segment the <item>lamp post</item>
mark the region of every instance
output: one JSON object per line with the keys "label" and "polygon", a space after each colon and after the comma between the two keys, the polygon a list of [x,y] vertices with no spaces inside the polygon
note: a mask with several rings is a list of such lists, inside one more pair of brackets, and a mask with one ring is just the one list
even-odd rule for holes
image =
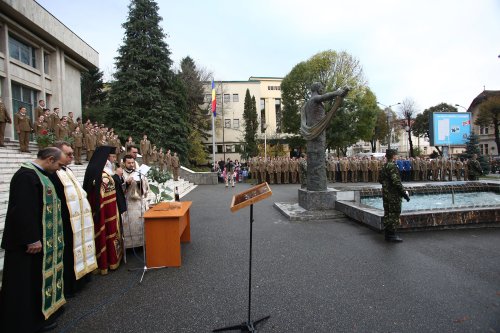
{"label": "lamp post", "polygon": [[468,109],[461,105],[457,104],[455,104],[456,107],[460,107],[464,109],[466,112]]}
{"label": "lamp post", "polygon": [[378,102],[376,103],[384,107],[385,107],[385,113],[386,113],[389,130],[388,137],[388,148],[386,149],[391,149],[391,145],[390,147],[392,136],[392,120],[393,116],[391,107],[396,105],[400,105],[401,103],[399,102],[388,106],[382,103]]}

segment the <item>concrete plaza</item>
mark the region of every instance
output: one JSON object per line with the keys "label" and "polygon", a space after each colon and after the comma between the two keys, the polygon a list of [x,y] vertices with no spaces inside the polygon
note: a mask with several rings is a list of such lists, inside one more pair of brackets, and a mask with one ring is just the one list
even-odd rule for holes
{"label": "concrete plaza", "polygon": [[[500,229],[478,229],[416,232],[403,234],[404,242],[400,244],[385,243],[382,235],[346,218],[323,221],[289,222],[273,206],[274,202],[296,202],[298,185],[273,185],[273,196],[254,205],[252,320],[271,314],[270,319],[258,329],[262,332],[500,332]],[[107,276],[94,276],[91,283],[74,298],[68,300],[65,313],[59,318],[56,332],[209,332],[213,329],[244,322],[247,318],[249,221],[248,207],[232,214],[229,209],[232,195],[250,187],[246,184],[227,189],[220,184],[215,186],[199,186],[182,199],[193,201],[191,212],[191,243],[182,246],[182,267],[147,271],[142,284],[138,284],[141,272],[127,269],[141,266],[142,253],[128,253],[129,262]]]}

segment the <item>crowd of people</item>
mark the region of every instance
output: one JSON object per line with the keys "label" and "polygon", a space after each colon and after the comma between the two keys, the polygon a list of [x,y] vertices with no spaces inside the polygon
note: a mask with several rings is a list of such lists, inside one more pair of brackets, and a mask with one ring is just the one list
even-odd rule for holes
{"label": "crowd of people", "polygon": [[0,296],[0,332],[36,332],[53,329],[57,324],[57,317],[64,310],[63,305],[89,282],[91,273],[105,274],[118,268],[122,260],[126,262],[126,249],[140,247],[144,244],[143,214],[148,208],[149,183],[145,175],[139,172],[138,147],[131,143],[126,146],[125,155],[118,161],[117,147],[108,145],[102,140],[103,144],[95,148],[86,169],[83,185],[78,182],[69,165],[75,162],[75,150],[69,142],[57,141],[51,147],[40,149],[34,161],[22,164],[11,180],[4,234],[1,245],[5,250],[4,266]]}
{"label": "crowd of people", "polygon": [[[431,181],[476,180],[483,172],[475,154],[471,159],[449,158],[443,158],[439,157],[435,159],[423,158],[405,158],[400,156],[394,161],[402,181]],[[265,159],[261,157],[254,157],[249,159],[248,164],[250,178],[257,179],[258,184],[265,181],[271,184],[303,183],[307,163],[305,155],[300,157],[269,157]],[[333,183],[338,182],[346,183],[369,182],[379,182],[380,173],[384,164],[387,160],[385,157],[381,159],[374,157],[339,157],[330,156],[326,161],[326,166],[328,181]]]}
{"label": "crowd of people", "polygon": [[[74,150],[74,162],[77,166],[82,164],[82,155],[86,151],[86,161],[90,160],[97,147],[106,145],[115,147],[118,161],[128,147],[133,145],[140,149],[143,162],[148,165],[153,165],[164,171],[170,171],[176,181],[179,176],[180,162],[176,151],[172,154],[170,149],[157,148],[145,135],[137,146],[130,136],[123,147],[118,135],[113,129],[101,124],[87,120],[84,124],[81,117],[74,119],[73,112],[68,112],[67,116],[60,116],[60,108],[55,107],[51,110],[45,107],[45,100],[39,100],[38,105],[34,110],[34,124],[27,113],[26,108],[22,106],[18,108],[18,112],[14,115],[14,126],[19,138],[19,151],[24,152],[29,152],[29,144],[30,136],[33,132],[40,149],[44,147],[45,142],[39,139],[50,135],[56,140],[69,142]],[[5,125],[12,121],[2,100],[0,98],[0,147],[4,146],[4,137]]]}

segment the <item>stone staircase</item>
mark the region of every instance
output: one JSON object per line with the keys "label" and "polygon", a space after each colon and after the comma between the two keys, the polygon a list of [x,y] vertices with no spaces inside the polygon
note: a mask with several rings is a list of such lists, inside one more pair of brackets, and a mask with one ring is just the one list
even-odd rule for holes
{"label": "stone staircase", "polygon": [[[10,182],[14,174],[19,168],[22,163],[32,161],[36,158],[36,154],[38,150],[36,143],[30,143],[29,149],[32,153],[23,153],[19,152],[19,145],[17,141],[5,142],[6,148],[0,147],[0,240],[2,240],[8,203]],[[173,190],[177,185],[181,198],[197,186],[180,178],[178,181],[169,180],[164,185]],[[84,165],[70,165],[71,169],[79,181],[83,183],[84,176],[87,165],[87,162],[83,161]],[[2,274],[4,259],[4,250],[0,248],[0,278]],[[154,201],[154,194],[150,192],[147,200]],[[171,195],[173,199],[173,191]]]}

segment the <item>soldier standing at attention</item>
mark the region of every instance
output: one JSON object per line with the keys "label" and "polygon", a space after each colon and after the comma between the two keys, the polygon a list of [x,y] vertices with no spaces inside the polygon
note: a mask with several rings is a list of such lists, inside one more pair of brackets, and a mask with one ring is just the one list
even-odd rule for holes
{"label": "soldier standing at attention", "polygon": [[408,202],[410,199],[408,193],[403,187],[398,169],[394,161],[397,156],[397,152],[392,149],[388,149],[386,152],[387,161],[382,168],[380,175],[380,182],[382,185],[382,189],[384,213],[383,221],[384,225],[385,240],[389,242],[402,242],[402,239],[396,235],[395,231],[400,223],[400,218],[402,201],[401,198],[405,198]]}
{"label": "soldier standing at attention", "polygon": [[363,158],[360,162],[361,171],[362,171],[363,182],[367,183],[369,178],[368,177],[369,173],[370,163],[367,157],[363,157]]}
{"label": "soldier standing at attention", "polygon": [[38,120],[40,116],[40,115],[44,115],[45,107],[45,101],[43,100],[39,100],[39,104],[35,109],[35,115],[34,119]]}
{"label": "soldier standing at attention", "polygon": [[282,170],[284,177],[284,184],[289,184],[290,163],[290,157],[287,157],[283,159],[282,164]]}
{"label": "soldier standing at attention", "polygon": [[151,144],[149,140],[148,139],[146,134],[143,135],[143,140],[141,140],[140,145],[140,151],[142,155],[142,159],[144,164],[149,165],[149,157],[151,153]]}
{"label": "soldier standing at attention", "polygon": [[278,157],[274,160],[274,169],[276,184],[281,184],[281,175],[282,171],[281,166],[281,159],[282,158]]}
{"label": "soldier standing at attention", "polygon": [[259,172],[259,183],[265,183],[266,181],[266,165],[267,161],[264,158],[260,157],[259,158],[258,168]]}
{"label": "soldier standing at attention", "polygon": [[473,154],[473,155],[470,161],[469,159],[468,166],[468,172],[469,176],[468,179],[471,180],[478,180],[480,175],[482,175],[483,171],[479,162],[477,159],[477,154]]}
{"label": "soldier standing at attention", "polygon": [[176,152],[173,153],[175,154],[171,157],[171,161],[173,172],[174,181],[177,181],[179,176],[180,162]]}
{"label": "soldier standing at attention", "polygon": [[378,182],[379,174],[379,161],[373,156],[372,155],[370,163],[370,167],[372,178],[372,182]]}
{"label": "soldier standing at attention", "polygon": [[33,126],[30,118],[26,113],[26,107],[19,107],[18,112],[14,117],[14,123],[15,129],[18,134],[20,147],[20,152],[30,152],[28,149],[29,144],[29,140],[30,134],[33,129]]}
{"label": "soldier standing at attention", "polygon": [[12,121],[6,108],[0,96],[0,147],[5,147],[4,143],[4,139],[6,123],[11,123]]}
{"label": "soldier standing at attention", "polygon": [[75,165],[82,165],[81,160],[81,154],[83,146],[83,134],[80,130],[80,127],[75,127],[75,129],[73,133],[72,134],[73,139],[74,153]]}

